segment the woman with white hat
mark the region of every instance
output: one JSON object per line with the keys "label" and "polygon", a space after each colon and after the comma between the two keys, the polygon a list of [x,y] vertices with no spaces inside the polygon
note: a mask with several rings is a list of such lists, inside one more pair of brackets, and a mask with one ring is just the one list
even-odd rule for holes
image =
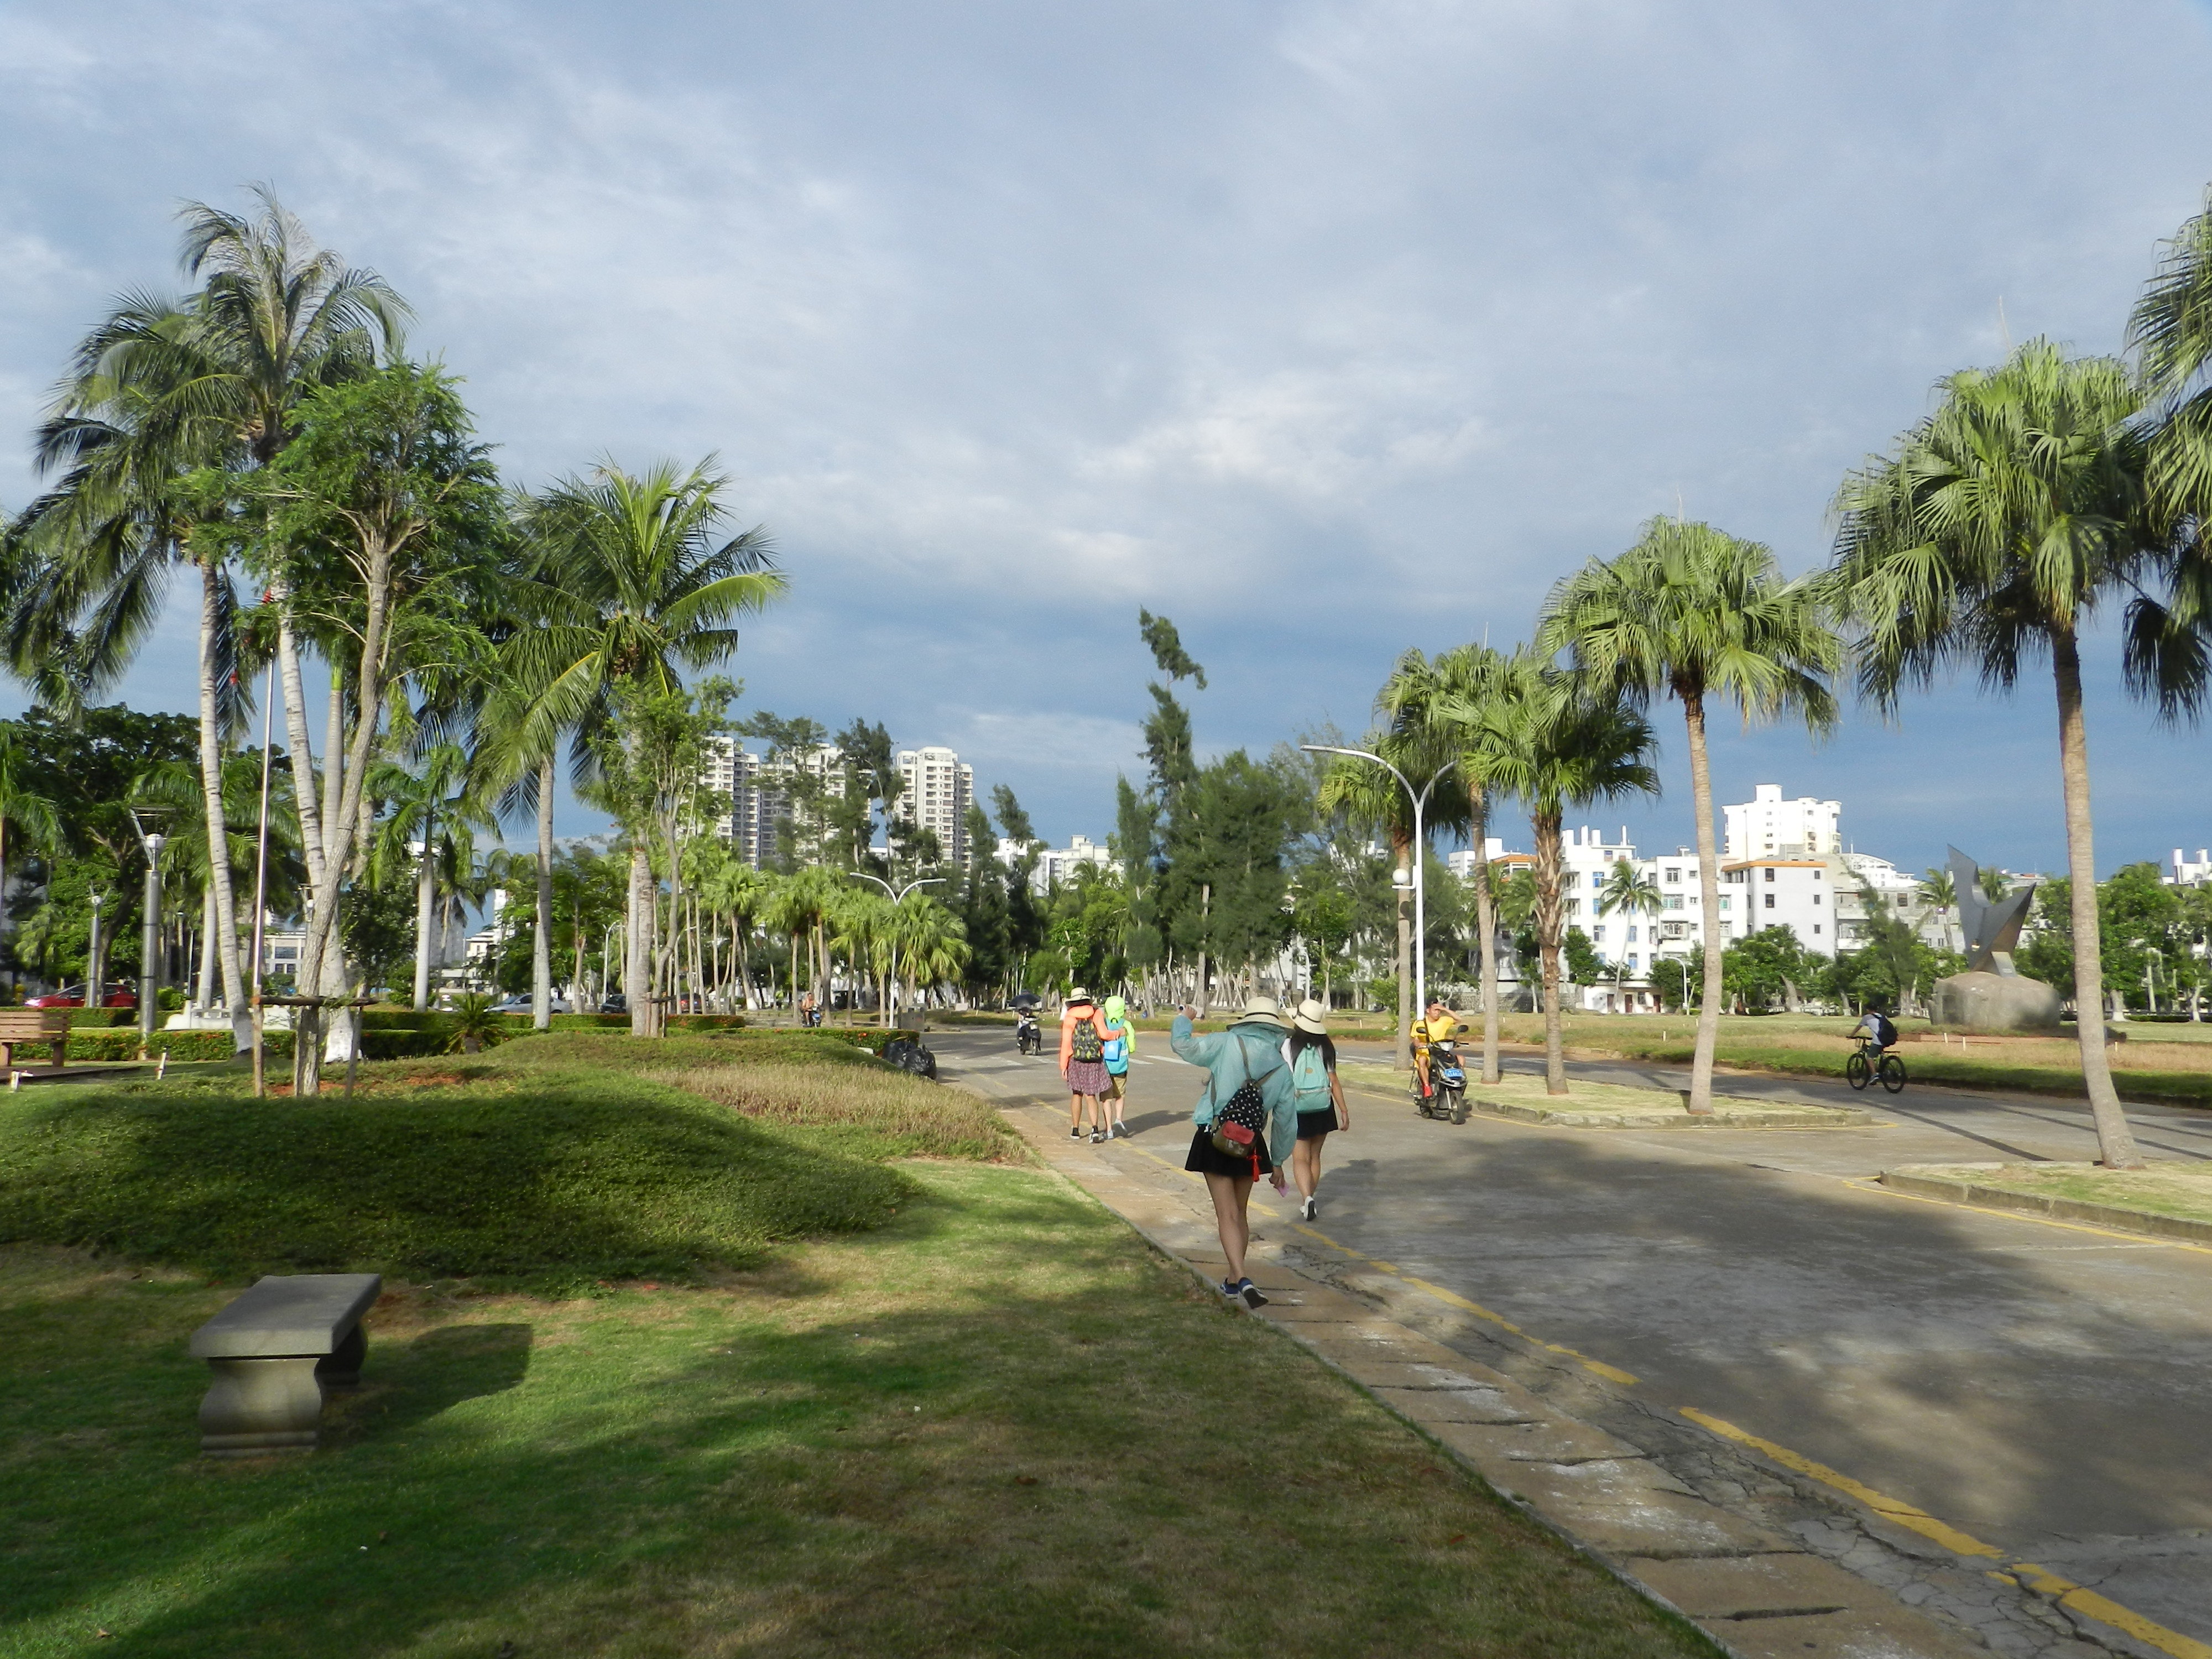
{"label": "woman with white hat", "polygon": [[1285,1026],[1274,1000],[1260,995],[1249,1000],[1224,1032],[1194,1034],[1195,1008],[1180,1009],[1170,1030],[1170,1047],[1179,1057],[1207,1071],[1206,1085],[1192,1115],[1195,1128],[1185,1168],[1206,1177],[1228,1273],[1219,1287],[1222,1294],[1255,1310],[1267,1300],[1246,1273],[1244,1258],[1249,1242],[1249,1203],[1253,1184],[1262,1176],[1270,1176],[1279,1194],[1285,1189],[1280,1166],[1291,1152],[1296,1133],[1289,1070],[1280,1051]]}
{"label": "woman with white hat", "polygon": [[1323,1144],[1330,1132],[1349,1129],[1349,1112],[1338,1073],[1334,1047],[1326,1030],[1326,1007],[1318,1000],[1308,999],[1300,1003],[1292,1022],[1293,1029],[1282,1050],[1291,1073],[1297,1136],[1291,1158],[1291,1176],[1303,1197],[1302,1218],[1310,1221],[1318,1216],[1316,1194]]}

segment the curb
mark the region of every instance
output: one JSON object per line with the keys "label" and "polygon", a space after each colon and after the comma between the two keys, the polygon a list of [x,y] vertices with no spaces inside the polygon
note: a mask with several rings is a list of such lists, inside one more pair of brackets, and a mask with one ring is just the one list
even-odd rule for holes
{"label": "curb", "polygon": [[1710,1116],[1665,1112],[1592,1112],[1551,1110],[1501,1103],[1480,1103],[1471,1097],[1468,1103],[1471,1115],[1552,1126],[1595,1128],[1809,1128],[1887,1127],[1883,1121],[1865,1110],[1844,1108],[1738,1111],[1717,1108]]}
{"label": "curb", "polygon": [[2018,1193],[1965,1180],[1917,1174],[1905,1169],[1882,1171],[1876,1178],[1881,1186],[1903,1193],[1973,1205],[1979,1207],[2013,1211],[2100,1225],[2118,1231],[2212,1243],[2212,1223],[2079,1200]]}

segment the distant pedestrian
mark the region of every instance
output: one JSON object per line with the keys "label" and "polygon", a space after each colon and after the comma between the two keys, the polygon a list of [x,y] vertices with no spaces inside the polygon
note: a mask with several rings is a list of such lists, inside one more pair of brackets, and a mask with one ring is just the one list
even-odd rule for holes
{"label": "distant pedestrian", "polygon": [[1205,1176],[1228,1271],[1219,1291],[1255,1310],[1267,1301],[1246,1273],[1245,1256],[1249,1241],[1249,1202],[1253,1183],[1269,1175],[1279,1194],[1286,1189],[1280,1167],[1296,1145],[1295,1095],[1280,1048],[1286,1031],[1279,1007],[1270,997],[1252,997],[1224,1032],[1204,1035],[1194,1033],[1194,1007],[1180,1010],[1171,1029],[1170,1045],[1179,1058],[1206,1068],[1208,1079],[1192,1115],[1195,1128],[1185,1168]]}
{"label": "distant pedestrian", "polygon": [[1107,1090],[1108,1074],[1103,1062],[1105,1017],[1083,987],[1072,990],[1061,1019],[1059,1060],[1071,1093],[1071,1139],[1082,1139],[1085,1119],[1091,1121],[1090,1139],[1094,1146],[1109,1139],[1104,1108],[1100,1099]]}
{"label": "distant pedestrian", "polygon": [[1338,1075],[1336,1053],[1326,1029],[1326,1006],[1315,999],[1301,1002],[1292,1022],[1294,1029],[1282,1048],[1291,1075],[1297,1123],[1297,1141],[1291,1155],[1291,1176],[1303,1197],[1302,1217],[1308,1221],[1318,1218],[1317,1191],[1323,1145],[1329,1133],[1350,1128],[1348,1105]]}
{"label": "distant pedestrian", "polygon": [[1135,1049],[1135,1033],[1124,998],[1117,994],[1108,997],[1103,1005],[1105,1021],[1103,1030],[1105,1039],[1102,1060],[1107,1073],[1107,1092],[1101,1099],[1109,1112],[1109,1137],[1129,1135],[1123,1121],[1128,1071]]}
{"label": "distant pedestrian", "polygon": [[801,994],[797,1006],[797,1009],[802,1027],[812,1028],[817,1023],[816,1010],[817,1006],[811,991]]}

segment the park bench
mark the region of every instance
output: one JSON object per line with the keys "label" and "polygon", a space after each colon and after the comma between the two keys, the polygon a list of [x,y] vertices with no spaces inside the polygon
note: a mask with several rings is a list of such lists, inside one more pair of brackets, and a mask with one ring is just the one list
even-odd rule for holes
{"label": "park bench", "polygon": [[281,1450],[311,1449],[316,1444],[325,1389],[356,1387],[368,1343],[361,1318],[380,1294],[381,1276],[372,1273],[265,1276],[192,1334],[189,1352],[209,1363],[214,1378],[199,1409],[202,1451],[210,1455],[248,1455]]}
{"label": "park bench", "polygon": [[66,1067],[71,1012],[65,1008],[0,1008],[0,1070],[11,1075],[19,1069],[14,1062],[16,1046],[51,1046],[53,1064],[57,1068]]}

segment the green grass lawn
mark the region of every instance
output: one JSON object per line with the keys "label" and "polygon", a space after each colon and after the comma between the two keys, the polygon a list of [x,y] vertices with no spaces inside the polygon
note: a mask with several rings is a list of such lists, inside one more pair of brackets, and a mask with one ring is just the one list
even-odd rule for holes
{"label": "green grass lawn", "polygon": [[2107,1170],[2081,1164],[2039,1164],[1968,1166],[1911,1165],[1910,1173],[1957,1180],[2001,1191],[2098,1204],[2147,1213],[2212,1223],[2212,1169],[2198,1163],[2154,1160],[2142,1170]]}
{"label": "green grass lawn", "polygon": [[[471,1065],[369,1066],[353,1106],[243,1099],[212,1083],[13,1097],[0,1112],[0,1357],[9,1406],[0,1524],[0,1653],[16,1655],[951,1655],[1267,1654],[1692,1655],[1712,1650],[1497,1500],[1431,1445],[1262,1323],[1231,1310],[1067,1184],[1021,1163],[988,1112],[824,1041],[760,1053],[732,1039],[560,1036],[517,1042]],[[193,1412],[206,1380],[184,1342],[256,1268],[299,1255],[298,1227],[317,1227],[313,1266],[387,1268],[361,1393],[337,1397],[313,1455],[219,1462],[198,1456]]]}
{"label": "green grass lawn", "polygon": [[[1913,1081],[1963,1087],[2081,1097],[2083,1086],[2078,1057],[2064,1042],[2026,1040],[1948,1050],[1936,1043],[1907,1040],[1899,1047]],[[1717,1054],[1719,1063],[1735,1069],[1840,1079],[1851,1046],[1847,1016],[1723,1016]],[[2139,1103],[2212,1107],[2212,1052],[2172,1033],[2189,1031],[2184,1025],[2138,1024],[2130,1031],[2130,1041],[2111,1050],[2116,1081],[2124,1099]],[[1565,1019],[1566,1047],[1577,1056],[1632,1058],[1687,1065],[1694,1056],[1694,1020],[1688,1016],[1570,1015]],[[1500,1030],[1504,1040],[1526,1045],[1543,1042],[1542,1020],[1534,1015],[1504,1016]],[[1904,1021],[1899,1029],[1909,1038],[1927,1028],[1923,1021]]]}

